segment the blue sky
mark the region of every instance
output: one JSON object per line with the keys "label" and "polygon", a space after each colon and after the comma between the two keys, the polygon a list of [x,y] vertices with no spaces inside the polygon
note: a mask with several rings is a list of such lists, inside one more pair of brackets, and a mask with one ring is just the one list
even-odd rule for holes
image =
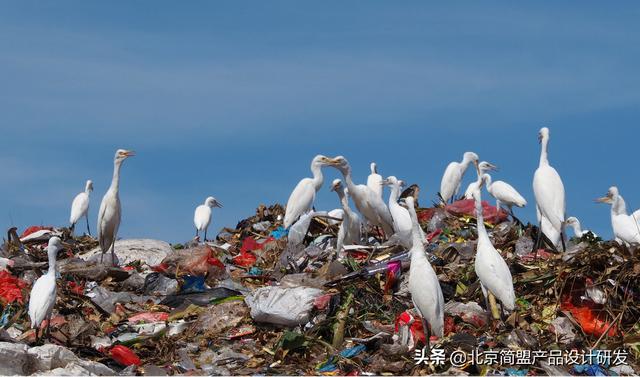
{"label": "blue sky", "polygon": [[[178,243],[193,237],[193,209],[211,194],[225,205],[214,213],[214,231],[252,214],[259,203],[285,202],[298,180],[309,175],[309,163],[314,154],[345,155],[353,165],[356,181],[365,182],[370,161],[376,161],[382,175],[393,175],[422,187],[422,204],[434,199],[444,167],[470,149],[501,168],[493,177],[513,184],[532,205],[517,212],[527,221],[535,218],[531,180],[539,158],[537,131],[542,125],[551,128],[550,161],[562,175],[567,193],[568,214],[578,216],[586,227],[610,237],[609,207],[592,203],[613,184],[618,185],[631,210],[640,207],[639,181],[636,170],[640,93],[640,23],[640,7],[635,3],[607,7],[605,3],[537,2],[516,7],[510,2],[471,2],[445,6],[429,2],[264,2],[60,1],[52,2],[0,2],[0,129],[3,142],[0,151],[0,225],[20,227],[35,224],[67,225],[70,202],[90,178],[95,183],[89,217],[94,231],[99,203],[110,182],[114,150],[121,147],[137,150],[138,155],[124,162],[120,191],[123,208],[122,237],[151,237]],[[333,209],[339,202],[328,186],[338,172],[329,168],[315,207]],[[464,185],[474,177],[468,173]]]}

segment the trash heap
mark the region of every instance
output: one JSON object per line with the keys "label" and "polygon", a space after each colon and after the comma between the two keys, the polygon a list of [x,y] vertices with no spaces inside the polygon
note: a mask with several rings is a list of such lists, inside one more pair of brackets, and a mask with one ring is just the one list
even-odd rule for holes
{"label": "trash heap", "polygon": [[[255,215],[239,222],[234,229],[223,228],[214,242],[203,244],[194,240],[180,246],[154,240],[119,240],[115,247],[120,267],[110,267],[110,254],[102,265],[96,239],[87,236],[72,237],[66,228],[31,227],[18,236],[16,228],[10,229],[0,255],[0,375],[22,374],[167,375],[180,374],[235,375],[276,374],[280,375],[443,374],[546,375],[624,375],[640,373],[640,261],[637,251],[589,235],[568,241],[565,253],[548,248],[533,250],[538,228],[507,220],[507,214],[483,202],[485,217],[494,246],[500,251],[512,271],[517,298],[515,311],[496,321],[486,307],[474,268],[476,227],[472,201],[462,200],[445,207],[420,208],[417,213],[429,242],[426,248],[441,285],[445,300],[445,337],[432,340],[427,357],[443,351],[446,358],[425,360],[425,334],[408,292],[409,255],[401,246],[383,242],[378,229],[369,228],[367,245],[350,245],[339,259],[334,247],[339,221],[319,212],[300,220],[287,232],[280,224],[285,211],[281,205],[259,206]],[[53,234],[62,237],[65,249],[59,253],[58,297],[51,323],[51,341],[35,347],[35,335],[26,312],[31,284],[47,267],[46,242]],[[623,349],[628,355],[624,364],[598,359],[588,363],[551,363],[541,358],[524,364],[502,359],[502,363],[450,359],[451,354],[492,352],[521,355],[538,352],[610,352]]]}

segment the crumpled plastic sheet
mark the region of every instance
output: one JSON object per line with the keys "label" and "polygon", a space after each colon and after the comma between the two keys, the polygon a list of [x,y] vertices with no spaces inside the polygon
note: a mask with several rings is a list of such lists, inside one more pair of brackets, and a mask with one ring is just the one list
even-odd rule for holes
{"label": "crumpled plastic sheet", "polygon": [[306,287],[284,288],[276,286],[268,286],[257,289],[251,294],[245,297],[245,301],[251,309],[251,315],[254,320],[258,322],[264,322],[292,327],[304,324],[309,321],[309,313],[313,306],[316,298],[324,294],[323,290],[314,288]]}

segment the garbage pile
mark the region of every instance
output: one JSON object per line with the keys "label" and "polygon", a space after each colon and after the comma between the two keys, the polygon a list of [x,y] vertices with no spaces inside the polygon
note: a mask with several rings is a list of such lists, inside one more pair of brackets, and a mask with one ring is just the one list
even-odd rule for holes
{"label": "garbage pile", "polygon": [[[0,374],[170,375],[177,374],[240,375],[274,374],[283,375],[441,374],[458,375],[631,375],[640,373],[640,259],[637,252],[614,242],[604,242],[591,234],[568,241],[564,252],[547,247],[533,250],[539,229],[508,220],[506,212],[484,203],[484,213],[493,243],[510,266],[516,291],[516,310],[496,320],[488,311],[474,269],[476,226],[472,203],[464,199],[451,205],[417,209],[427,240],[426,249],[440,281],[445,300],[445,337],[431,339],[430,347],[425,348],[425,333],[408,291],[408,253],[402,246],[384,240],[378,228],[369,228],[367,245],[347,245],[343,256],[334,250],[339,221],[319,211],[296,223],[288,232],[281,226],[284,211],[281,205],[260,206],[254,215],[239,222],[235,228],[223,228],[214,242],[202,243],[195,239],[181,246],[153,240],[120,240],[114,245],[120,268],[101,263],[97,241],[89,236],[73,237],[66,228],[30,227],[19,236],[15,228],[10,229],[0,254]],[[31,285],[47,268],[46,242],[55,234],[63,239],[64,249],[58,256],[58,296],[50,326],[50,340],[37,347],[26,310]]]}

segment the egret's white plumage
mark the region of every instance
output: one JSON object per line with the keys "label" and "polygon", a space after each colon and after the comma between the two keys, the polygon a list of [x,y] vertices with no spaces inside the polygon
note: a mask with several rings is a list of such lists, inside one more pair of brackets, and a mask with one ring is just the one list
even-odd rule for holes
{"label": "egret's white plumage", "polygon": [[302,178],[292,192],[288,200],[285,212],[284,222],[283,224],[285,228],[289,228],[301,215],[311,210],[315,199],[316,194],[323,184],[323,176],[321,168],[329,164],[329,158],[322,155],[316,155],[311,162],[311,170],[314,178]]}
{"label": "egret's white plumage", "polygon": [[611,206],[611,220],[613,231],[615,238],[620,240],[628,245],[636,245],[640,244],[640,210],[635,211],[632,215],[627,214],[626,204],[617,187],[613,186],[609,188],[606,196],[595,200],[599,202],[610,204]]}
{"label": "egret's white plumage", "polygon": [[582,229],[580,221],[575,217],[571,216],[572,217],[568,217],[565,221],[565,224],[570,226],[573,230],[576,237],[580,238],[581,237],[589,232],[589,230],[584,230]]}
{"label": "egret's white plumage", "polygon": [[339,255],[341,254],[343,245],[348,245],[360,243],[362,236],[362,221],[359,215],[350,208],[347,195],[347,189],[343,187],[340,179],[336,179],[332,182],[332,186],[331,190],[336,192],[339,198],[343,212],[342,222],[339,229],[337,240],[336,249]]}
{"label": "egret's white plumage", "polygon": [[119,187],[120,171],[123,161],[129,157],[135,155],[133,151],[121,149],[116,151],[114,159],[114,170],[111,184],[108,190],[102,200],[98,216],[97,227],[99,244],[102,250],[101,263],[103,255],[111,248],[112,262],[115,266],[115,255],[114,248],[118,230],[121,219],[121,205],[119,197]]}
{"label": "egret's white plumage", "polygon": [[76,224],[82,217],[86,218],[87,227],[87,231],[90,236],[91,234],[88,219],[88,212],[90,200],[90,194],[93,190],[93,184],[91,180],[87,180],[86,183],[84,192],[79,193],[72,202],[71,210],[70,215],[70,227],[72,234]]}
{"label": "egret's white plumage", "polygon": [[565,201],[565,192],[563,183],[557,171],[549,164],[548,157],[548,152],[549,132],[548,128],[544,127],[539,132],[539,139],[541,146],[539,166],[534,173],[533,186],[536,202],[538,219],[541,224],[542,231],[557,248],[560,245],[565,217],[566,206]]}
{"label": "egret's white plumage", "polygon": [[370,165],[371,172],[367,180],[367,186],[374,192],[382,198],[383,189],[382,184],[383,179],[381,175],[377,171],[377,166],[375,162],[372,162]]}
{"label": "egret's white plumage", "polygon": [[60,238],[56,237],[51,237],[47,245],[48,263],[48,271],[36,280],[32,287],[29,300],[28,311],[31,323],[31,328],[36,328],[36,342],[37,344],[38,332],[40,326],[45,319],[50,320],[52,312],[56,299],[56,264],[57,254],[62,246]]}
{"label": "egret's white plumage", "polygon": [[207,239],[207,233],[208,227],[210,223],[212,214],[212,208],[215,207],[222,208],[222,204],[217,201],[214,197],[208,196],[205,201],[204,204],[197,206],[194,213],[194,223],[196,230],[196,237],[198,237],[200,231],[205,231],[204,240],[206,243]]}
{"label": "egret's white plumage", "polygon": [[470,183],[465,191],[464,196],[465,199],[474,199],[472,194],[474,190],[480,187],[483,174],[491,170],[497,170],[496,166],[486,161],[483,161],[478,164],[477,169],[477,180]]}
{"label": "egret's white plumage", "polygon": [[331,225],[336,225],[342,221],[344,214],[344,210],[341,208],[337,208],[328,212],[328,216],[332,218],[328,219],[328,223]]}
{"label": "egret's white plumage", "polygon": [[409,276],[409,289],[414,306],[420,313],[423,318],[431,328],[431,333],[439,337],[444,336],[444,297],[436,273],[427,258],[421,237],[420,227],[418,221],[413,197],[407,197],[405,200],[412,223],[412,234],[413,240],[410,252],[411,262]]}
{"label": "egret's white plumage", "polygon": [[390,213],[381,196],[374,192],[366,185],[361,184],[359,185],[354,184],[351,175],[351,168],[347,160],[342,156],[338,156],[330,160],[330,164],[341,172],[344,178],[349,194],[353,200],[355,205],[358,210],[370,224],[381,226],[388,237],[393,234],[393,220]]}
{"label": "egret's white plumage", "polygon": [[391,176],[382,182],[382,183],[391,187],[388,204],[389,210],[393,219],[393,225],[394,231],[400,242],[405,248],[410,249],[412,246],[413,241],[412,232],[413,227],[410,215],[407,209],[401,206],[398,202],[401,187],[404,185],[404,181],[398,180],[395,176]]}
{"label": "egret's white plumage", "polygon": [[440,194],[445,203],[458,194],[464,174],[470,162],[471,163],[478,164],[478,155],[473,152],[464,152],[463,159],[461,162],[451,162],[446,168],[441,181]]}
{"label": "egret's white plumage", "polygon": [[475,262],[475,271],[480,280],[482,290],[486,299],[488,299],[488,292],[492,293],[502,304],[507,310],[513,310],[515,307],[515,294],[513,284],[512,276],[508,266],[502,257],[491,243],[484,224],[482,209],[480,187],[473,192],[473,196],[475,201],[475,208],[477,219],[477,229],[478,233],[477,248]]}
{"label": "egret's white plumage", "polygon": [[484,173],[483,176],[484,182],[486,182],[487,190],[496,200],[496,208],[499,209],[501,204],[506,205],[512,214],[512,207],[515,206],[522,208],[527,204],[526,200],[519,193],[516,189],[509,184],[503,181],[498,181],[492,182],[492,178],[488,173]]}

